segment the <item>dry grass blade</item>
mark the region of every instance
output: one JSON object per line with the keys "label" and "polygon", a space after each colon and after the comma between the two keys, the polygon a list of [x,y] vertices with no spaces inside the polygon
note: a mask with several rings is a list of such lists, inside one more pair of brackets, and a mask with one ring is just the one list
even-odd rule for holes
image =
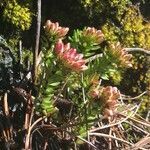
{"label": "dry grass blade", "polygon": [[138,130],[143,132],[144,133],[148,135],[150,133],[146,131],[138,126],[137,126],[134,124],[128,121],[126,121],[124,122],[132,126]]}
{"label": "dry grass blade", "polygon": [[146,50],[142,48],[126,48],[124,49],[128,52],[139,52],[146,53],[144,54],[150,55],[150,51],[148,50]]}
{"label": "dry grass blade", "polygon": [[28,149],[30,144],[29,140],[30,142],[30,135],[32,130],[35,125],[47,117],[44,117],[46,116],[42,117],[38,119],[29,127],[28,132],[26,138],[25,145],[25,149]]}
{"label": "dry grass blade", "polygon": [[[117,140],[125,144],[129,145],[129,146],[134,146],[135,145],[127,141],[117,137],[115,137],[111,135],[108,135],[108,134],[103,134],[103,133],[89,133],[89,135],[93,136],[94,135],[94,136],[105,137],[105,138],[110,138],[114,140]],[[138,150],[147,150],[147,149],[141,147],[141,145],[139,145]],[[131,150],[132,148],[130,148],[128,150]],[[127,150],[127,149],[126,150]]]}
{"label": "dry grass blade", "polygon": [[[10,116],[9,111],[8,100],[7,93],[5,93],[4,96],[4,112],[6,119],[6,123],[7,123],[9,128],[6,128],[7,140],[10,140],[11,138],[11,127],[10,118],[9,114]],[[4,131],[4,133],[5,133],[5,132]]]}
{"label": "dry grass blade", "polygon": [[[135,118],[133,118],[129,117],[131,118],[127,118],[132,121],[140,124],[147,127],[150,127],[150,122],[149,122],[145,120],[145,123],[142,119],[142,121]],[[124,117],[127,117],[123,114],[118,114]]]}
{"label": "dry grass blade", "polygon": [[145,91],[139,95],[134,97],[130,97],[125,95],[121,95],[121,99],[124,100],[133,100],[138,99],[144,95],[147,94],[147,91]]}
{"label": "dry grass blade", "polygon": [[89,135],[93,136],[97,136],[101,137],[110,138],[116,140],[117,140],[131,146],[133,146],[133,144],[127,141],[117,137],[115,137],[111,135],[100,133],[89,133]]}
{"label": "dry grass blade", "polygon": [[101,127],[90,130],[90,132],[94,132],[100,130],[111,127],[118,125],[124,122],[130,118],[130,117],[134,116],[137,112],[139,108],[139,106],[135,106],[131,109],[135,109],[136,108],[135,112],[132,112],[131,114],[127,116],[123,119],[118,122],[106,125],[105,125]]}
{"label": "dry grass blade", "polygon": [[[90,142],[86,140],[79,136],[76,137],[78,138],[84,142],[88,144],[97,150],[98,150],[98,148]],[[90,136],[90,133],[89,134]]]}
{"label": "dry grass blade", "polygon": [[149,146],[146,148],[150,149],[150,137],[145,137],[143,138],[132,146],[132,150],[138,150],[140,146],[141,147],[145,147],[147,145]]}

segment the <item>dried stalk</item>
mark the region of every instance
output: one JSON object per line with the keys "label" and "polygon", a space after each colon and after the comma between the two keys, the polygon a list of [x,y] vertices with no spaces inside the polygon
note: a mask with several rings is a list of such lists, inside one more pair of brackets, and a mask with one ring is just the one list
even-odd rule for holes
{"label": "dried stalk", "polygon": [[7,97],[7,93],[5,93],[4,96],[4,114],[7,116],[5,117],[9,116],[9,110]]}
{"label": "dried stalk", "polygon": [[31,120],[30,122],[31,118],[32,116],[33,118],[32,113],[33,109],[32,102],[31,94],[29,94],[27,99],[26,110],[25,119],[25,123],[24,127],[26,130],[30,127],[31,123]]}
{"label": "dried stalk", "polygon": [[130,97],[123,95],[121,95],[121,99],[124,100],[134,100],[139,98],[148,93],[146,92],[148,91],[145,91],[139,95],[134,97]]}
{"label": "dried stalk", "polygon": [[[128,146],[133,146],[135,145],[125,140],[115,137],[111,135],[100,133],[89,133],[89,135],[94,136],[92,135],[101,137],[110,138],[116,140],[117,140],[124,143],[130,145]],[[139,146],[138,148],[142,150],[147,150]]]}
{"label": "dried stalk", "polygon": [[28,150],[29,149],[30,141],[29,143],[30,139],[30,135],[32,130],[35,125],[47,117],[45,116],[46,117],[42,117],[38,119],[29,127],[28,132],[26,137],[25,146],[25,150]]}
{"label": "dried stalk", "polygon": [[[108,138],[109,146],[109,150],[112,150],[112,139],[110,138]],[[109,136],[112,136],[112,129],[110,128],[109,132]]]}
{"label": "dried stalk", "polygon": [[79,136],[76,137],[78,138],[84,142],[85,142],[91,146],[95,149],[98,150],[98,148],[90,142],[86,140]]}
{"label": "dried stalk", "polygon": [[[131,118],[127,118],[132,121],[140,124],[147,127],[150,127],[150,123],[149,122],[145,122],[137,120],[138,119],[133,118],[129,117]],[[118,114],[121,115],[123,117],[127,117],[123,114]]]}
{"label": "dried stalk", "polygon": [[148,135],[150,133],[146,131],[137,126],[132,123],[128,122],[130,121],[126,121],[124,122],[132,126],[142,132]]}
{"label": "dried stalk", "polygon": [[33,55],[33,74],[32,79],[33,77],[33,82],[35,83],[37,75],[37,66],[38,60],[39,46],[40,35],[41,21],[41,0],[38,0],[37,3],[37,23],[36,38],[35,47]]}
{"label": "dried stalk", "polygon": [[148,55],[150,55],[150,50],[146,50],[142,48],[126,48],[124,49],[128,52],[140,52],[144,53]]}
{"label": "dried stalk", "polygon": [[[23,64],[22,53],[22,41],[20,39],[19,44],[19,64],[22,65]],[[20,74],[21,81],[23,79],[23,75],[21,71],[19,72]]]}
{"label": "dried stalk", "polygon": [[92,61],[98,58],[103,57],[103,54],[99,54],[92,56],[88,58],[85,60],[86,62],[87,63]]}
{"label": "dried stalk", "polygon": [[133,145],[132,150],[138,150],[139,147],[142,147],[148,144],[150,144],[150,137],[145,137],[143,138],[139,141]]}
{"label": "dried stalk", "polygon": [[131,117],[135,115],[136,114],[139,107],[138,106],[134,106],[133,110],[135,108],[137,108],[136,111],[127,116],[124,115],[125,118],[121,120],[118,122],[111,124],[105,125],[101,127],[90,130],[90,132],[93,132],[107,128],[113,127],[114,126],[119,125],[127,120]]}
{"label": "dried stalk", "polygon": [[133,146],[133,144],[125,140],[115,137],[111,135],[100,133],[89,133],[89,135],[93,136],[97,136],[102,137],[109,138],[120,141],[121,142],[122,142],[131,146]]}
{"label": "dried stalk", "polygon": [[[119,141],[115,140],[116,147],[118,148],[119,146],[118,142]],[[116,135],[113,131],[113,136],[116,137]]]}
{"label": "dried stalk", "polygon": [[[5,93],[4,96],[4,113],[6,117],[7,122],[9,125],[10,128],[10,124],[9,112],[9,108],[8,104],[7,93]],[[9,128],[6,129],[7,137],[8,142],[11,138],[11,136],[10,129]],[[4,133],[4,132],[3,131],[3,133]]]}

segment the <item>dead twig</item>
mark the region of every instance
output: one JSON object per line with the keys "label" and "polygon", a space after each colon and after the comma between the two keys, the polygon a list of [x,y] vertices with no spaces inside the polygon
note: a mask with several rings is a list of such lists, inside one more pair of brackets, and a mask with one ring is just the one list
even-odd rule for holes
{"label": "dead twig", "polygon": [[[105,125],[101,127],[100,127],[90,130],[90,133],[93,132],[107,128],[109,128],[120,124],[124,122],[130,118],[130,117],[134,116],[137,112],[139,107],[138,106],[134,106],[133,109],[137,108],[136,109],[135,112],[134,112],[127,116],[123,119],[118,122],[106,125]],[[125,116],[125,115],[124,114],[124,116]]]}
{"label": "dead twig", "polygon": [[[109,150],[112,150],[112,139],[110,138],[108,138],[109,146]],[[112,129],[110,127],[109,134],[111,137],[112,135]]]}
{"label": "dead twig", "polygon": [[[144,53],[148,55],[150,55],[150,50],[146,50],[142,48],[123,48],[128,52],[140,52]],[[101,54],[98,54],[90,57],[86,59],[86,63],[90,62],[98,58],[103,57],[103,56],[102,52]]]}
{"label": "dead twig", "polygon": [[[150,137],[145,137],[143,138],[132,146],[132,150],[138,150],[140,148],[138,147],[143,147],[147,145],[148,144],[150,144]],[[150,147],[149,146],[149,148],[150,148]]]}
{"label": "dead twig", "polygon": [[130,121],[126,121],[124,122],[132,126],[142,132],[148,135],[150,133],[142,129],[134,124],[129,122]]}
{"label": "dead twig", "polygon": [[[119,146],[118,142],[119,141],[115,140],[116,147],[118,148]],[[113,136],[116,137],[116,135],[113,131]]]}
{"label": "dead twig", "polygon": [[36,36],[35,49],[33,55],[33,74],[32,75],[33,81],[35,84],[37,73],[37,65],[38,61],[39,49],[39,45],[40,35],[41,21],[41,0],[38,0],[37,3],[37,25]]}
{"label": "dead twig", "polygon": [[4,96],[4,113],[6,117],[7,122],[6,123],[8,124],[9,128],[6,128],[6,129],[7,137],[6,135],[8,142],[11,138],[10,125],[11,127],[10,122],[9,109],[7,95],[7,93],[5,93]]}
{"label": "dead twig", "polygon": [[7,93],[5,93],[4,96],[4,114],[7,116],[9,116],[9,110],[7,97]]}
{"label": "dead twig", "polygon": [[121,142],[122,142],[131,146],[133,146],[133,144],[125,140],[115,137],[111,135],[100,133],[89,133],[89,135],[93,136],[97,136],[102,137],[109,138],[120,141]]}
{"label": "dead twig", "polygon": [[75,136],[78,138],[84,142],[85,142],[97,150],[98,150],[98,148],[90,142],[86,140],[79,136]]}
{"label": "dead twig", "polygon": [[144,95],[147,94],[147,91],[145,91],[139,95],[134,97],[130,97],[125,95],[121,95],[121,98],[119,99],[126,100],[133,100],[138,99]]}
{"label": "dead twig", "polygon": [[[111,135],[100,133],[89,133],[89,135],[93,136],[97,136],[101,137],[110,138],[114,140],[118,140],[119,141],[129,145],[129,146],[133,146],[135,145],[127,141],[117,137],[115,137]],[[140,145],[138,148],[138,149],[145,150],[147,149],[141,147]]]}
{"label": "dead twig", "polygon": [[128,52],[140,52],[144,53],[148,55],[150,55],[150,50],[146,50],[142,48],[126,48],[124,49]]}
{"label": "dead twig", "polygon": [[[130,117],[128,119],[132,121],[140,124],[147,127],[150,127],[150,123],[145,121],[144,123],[142,119],[142,121],[140,121],[134,118]],[[118,114],[121,115],[123,117],[127,117],[123,114]]]}
{"label": "dead twig", "polygon": [[87,63],[92,61],[98,58],[103,57],[103,56],[102,52],[101,54],[98,54],[90,57],[85,60],[86,62]]}
{"label": "dead twig", "polygon": [[38,119],[29,127],[28,131],[25,142],[25,150],[28,150],[29,149],[30,141],[29,143],[30,139],[30,135],[32,130],[35,125],[47,117],[45,116],[43,117],[42,117]]}

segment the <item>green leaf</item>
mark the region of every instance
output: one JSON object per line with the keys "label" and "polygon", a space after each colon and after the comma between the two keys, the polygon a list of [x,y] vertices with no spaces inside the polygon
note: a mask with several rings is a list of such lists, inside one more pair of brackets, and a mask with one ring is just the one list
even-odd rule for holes
{"label": "green leaf", "polygon": [[103,80],[109,80],[109,76],[106,74],[102,74],[101,77]]}
{"label": "green leaf", "polygon": [[54,87],[59,85],[60,83],[61,82],[57,82],[49,84],[50,85]]}

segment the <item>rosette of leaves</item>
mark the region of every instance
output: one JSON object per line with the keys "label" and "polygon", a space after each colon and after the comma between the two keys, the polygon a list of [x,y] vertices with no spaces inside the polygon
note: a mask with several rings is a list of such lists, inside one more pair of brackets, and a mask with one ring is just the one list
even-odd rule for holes
{"label": "rosette of leaves", "polygon": [[[103,41],[104,37],[103,33],[99,30],[98,30],[91,28],[85,28],[83,31],[79,30],[74,31],[74,33],[72,37],[69,37],[70,41],[71,39],[71,44],[77,49],[83,53],[86,57],[89,57],[98,53],[99,53],[100,49],[100,43]],[[97,73],[99,73],[101,78],[107,80],[110,78],[108,77],[115,77],[113,78],[116,84],[117,82],[118,84],[118,79],[120,82],[121,78],[120,74],[117,70],[118,68],[116,64],[115,59],[113,59],[111,55],[111,57],[104,51],[106,50],[101,50],[101,52],[103,51],[105,52],[101,53],[102,55],[102,56],[98,58],[91,62],[89,62],[89,68],[91,68],[86,71],[87,76],[94,72]],[[95,32],[92,32],[91,34],[91,30],[95,30]],[[96,32],[99,31],[99,33],[97,36]],[[99,37],[99,40],[97,40],[97,37]],[[112,75],[116,74],[115,75],[115,76]]]}
{"label": "rosette of leaves", "polygon": [[48,116],[52,114],[56,114],[54,113],[58,111],[54,105],[54,97],[55,93],[57,96],[59,89],[59,88],[64,82],[63,83],[65,73],[63,73],[63,71],[66,72],[63,69],[62,65],[58,62],[56,55],[55,57],[54,48],[55,42],[60,38],[64,38],[64,37],[67,33],[69,29],[70,28],[61,27],[58,22],[54,23],[49,20],[48,20],[44,26],[46,38],[44,36],[43,39],[41,55],[41,61],[39,65],[40,71],[39,75],[38,76],[38,80],[37,84],[39,91],[38,89],[39,96],[38,94],[36,109],[39,114],[40,112],[40,115],[46,115]]}
{"label": "rosette of leaves", "polygon": [[69,37],[70,42],[71,40],[71,45],[75,48],[80,52],[84,54],[85,57],[88,57],[95,54],[98,49],[100,48],[99,44],[103,41],[104,37],[103,32],[102,34],[101,30],[98,30],[93,27],[94,28],[87,27],[89,28],[85,28],[82,30],[74,30],[73,36]]}
{"label": "rosette of leaves", "polygon": [[58,22],[54,23],[49,20],[47,20],[44,27],[45,31],[45,32],[47,36],[50,40],[50,42],[54,42],[57,41],[57,40],[62,38],[63,39],[66,35],[68,33],[69,29],[68,27],[63,27],[59,26],[59,23]]}
{"label": "rosette of leaves", "polygon": [[[103,68],[101,64],[102,61],[102,63],[106,61],[104,59],[103,58],[101,61],[97,61],[93,64],[99,65],[98,66],[100,66],[99,69],[102,69],[100,70],[99,71],[97,66],[97,69],[93,67],[92,71],[93,70],[98,71],[96,72],[100,74],[100,78],[104,80],[108,80],[107,81],[109,80],[110,83],[115,85],[119,85],[122,79],[122,75],[124,71],[125,70],[120,68],[118,69],[115,67],[111,65],[110,66],[106,66],[106,68]],[[105,64],[103,65],[104,67],[105,65]]]}
{"label": "rosette of leaves", "polygon": [[128,68],[132,67],[132,63],[131,58],[132,58],[132,54],[128,54],[128,52],[124,49],[122,47],[120,44],[121,43],[117,43],[115,44],[109,46],[111,47],[109,47],[105,50],[108,57],[109,57],[110,61],[114,63],[114,65],[118,66],[117,68],[121,67]]}
{"label": "rosette of leaves", "polygon": [[109,80],[109,78],[111,75],[111,73],[115,72],[117,69],[115,65],[114,65],[112,61],[111,62],[107,54],[103,53],[101,57],[95,59],[94,61],[90,62],[89,63],[89,68],[86,72],[87,77],[88,76],[94,72],[98,74],[99,74],[100,78],[104,80]]}
{"label": "rosette of leaves", "polygon": [[37,102],[36,109],[39,114],[42,115],[50,116],[51,115],[55,116],[57,114],[58,110],[55,105],[55,99],[58,99],[53,97],[55,97],[55,95],[59,95],[59,93],[63,85],[64,83],[65,85],[66,79],[71,74],[66,74],[69,73],[69,69],[68,71],[64,70],[62,66],[58,63],[56,57],[50,52],[49,51],[48,55],[43,58],[43,64],[41,68],[41,73],[39,76],[39,81],[37,85],[39,90],[38,91],[39,95],[37,99]]}
{"label": "rosette of leaves", "polygon": [[24,31],[24,30],[28,30],[30,28],[32,20],[32,16],[31,18],[32,15],[30,9],[27,7],[19,5],[16,0],[11,0],[13,1],[10,1],[7,3],[3,12],[3,16],[4,20],[5,20],[10,23],[14,25],[15,27]]}
{"label": "rosette of leaves", "polygon": [[125,69],[132,66],[132,62],[131,59],[132,55],[128,54],[120,45],[120,43],[117,47],[117,44],[114,44],[114,48],[113,46],[107,46],[105,47],[103,52],[100,57],[96,57],[95,55],[96,60],[95,58],[91,63],[89,60],[89,68],[86,72],[87,76],[89,73],[89,75],[93,72],[95,72],[99,74],[101,79],[105,80],[109,80],[111,79],[114,84],[119,84],[122,78],[121,76]]}

